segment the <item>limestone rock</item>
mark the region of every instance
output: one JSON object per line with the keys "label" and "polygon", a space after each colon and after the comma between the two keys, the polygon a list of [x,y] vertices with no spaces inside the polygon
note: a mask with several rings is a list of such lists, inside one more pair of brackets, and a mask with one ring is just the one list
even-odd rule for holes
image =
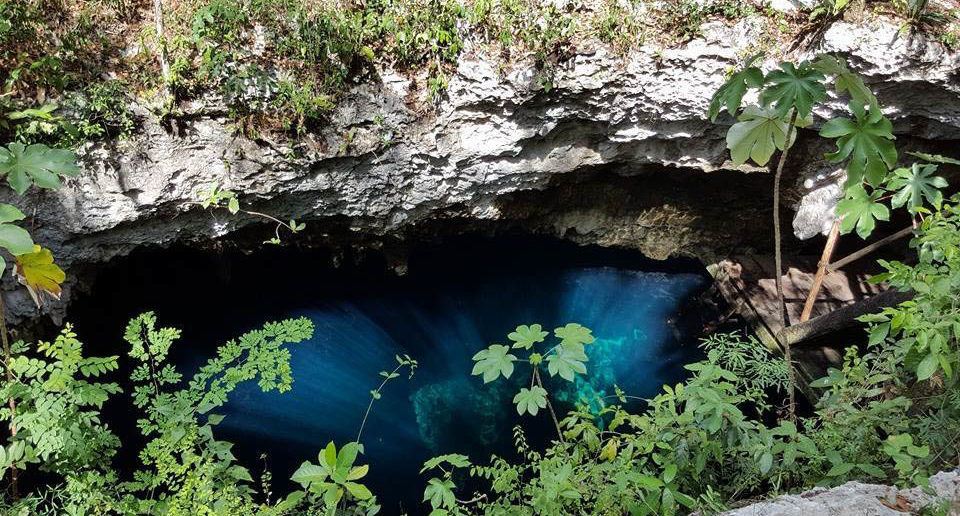
{"label": "limestone rock", "polygon": [[[299,140],[250,139],[234,134],[224,109],[211,98],[197,104],[171,131],[139,105],[140,130],[129,141],[94,143],[81,151],[84,174],[59,191],[31,194],[34,234],[77,279],[82,269],[138,249],[188,241],[198,246],[249,232],[259,244],[258,218],[206,212],[197,205],[197,192],[215,182],[239,193],[244,206],[306,221],[317,245],[404,239],[451,221],[442,231],[490,230],[499,227],[545,233],[577,241],[637,249],[657,258],[682,255],[711,259],[723,253],[769,247],[768,228],[771,180],[765,169],[730,167],[724,142],[726,115],[716,125],[704,118],[709,98],[724,79],[723,72],[757,47],[759,18],[747,18],[733,26],[705,25],[705,36],[676,49],[641,48],[623,57],[600,48],[582,50],[559,64],[547,93],[532,63],[503,64],[478,52],[463,55],[444,98],[433,106],[425,96],[423,76],[382,70],[378,79],[356,85],[340,98],[327,127]],[[861,25],[835,23],[816,47],[794,59],[829,50],[847,57],[888,106],[898,133],[945,142],[960,139],[960,55],[922,37],[896,37],[897,25],[877,20]],[[810,193],[795,226],[799,237],[808,238],[827,225],[835,189]],[[796,151],[796,163],[811,163],[798,174],[813,179],[823,168],[821,148]],[[10,311],[15,318],[36,315],[32,305],[9,297]],[[63,302],[43,309],[55,318],[61,316],[72,286],[68,285]],[[817,113],[821,120],[843,112],[839,100]]]}
{"label": "limestone rock", "polygon": [[798,516],[819,515],[844,516],[900,516],[917,513],[924,508],[936,509],[945,508],[949,515],[960,514],[960,471],[940,472],[930,478],[930,485],[934,494],[927,494],[922,488],[900,489],[890,486],[850,482],[831,489],[818,488],[796,495],[785,496],[722,513],[726,516]]}

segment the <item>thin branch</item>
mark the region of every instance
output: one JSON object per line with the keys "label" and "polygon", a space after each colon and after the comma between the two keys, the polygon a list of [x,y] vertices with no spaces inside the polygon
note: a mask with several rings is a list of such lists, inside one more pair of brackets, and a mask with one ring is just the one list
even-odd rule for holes
{"label": "thin branch", "polygon": [[[12,383],[13,379],[11,365],[12,356],[11,355],[8,332],[5,315],[5,306],[2,294],[0,294],[0,338],[3,346],[6,374],[6,380],[8,385]],[[19,499],[18,484],[18,470],[15,464],[11,464],[10,468],[11,474],[11,495],[14,500]],[[11,413],[11,421],[9,427],[11,439],[17,436],[17,428],[14,422],[16,414],[16,403],[13,397],[9,397],[8,403]]]}
{"label": "thin branch", "polygon": [[[786,136],[785,145],[779,159],[775,174],[773,208],[775,256],[775,263],[776,275],[775,280],[777,292],[779,318],[783,329],[788,326],[783,287],[782,253],[781,247],[780,202],[780,186],[782,175],[794,134],[794,126],[798,114],[795,108],[792,112]],[[791,348],[789,343],[784,343],[784,349],[785,359],[787,363],[788,371],[789,395],[789,418],[794,421],[796,417],[795,411],[796,405],[795,394],[796,380],[792,360]]]}

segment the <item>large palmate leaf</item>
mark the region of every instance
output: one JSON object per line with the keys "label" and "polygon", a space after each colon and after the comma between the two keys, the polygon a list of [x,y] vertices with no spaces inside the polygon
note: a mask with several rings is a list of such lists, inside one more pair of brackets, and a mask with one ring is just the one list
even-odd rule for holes
{"label": "large palmate leaf", "polygon": [[[0,247],[6,250],[13,255],[19,255],[32,252],[34,248],[34,244],[30,235],[26,230],[10,223],[24,219],[26,217],[19,209],[12,205],[4,203],[0,203]],[[2,275],[6,266],[6,261],[0,256],[0,275]]]}
{"label": "large palmate leaf", "polygon": [[882,115],[877,99],[870,89],[866,86],[861,77],[848,69],[845,60],[828,54],[821,54],[812,66],[823,73],[834,77],[834,87],[837,93],[841,94],[845,92],[850,96],[851,103],[857,105],[862,109],[869,107],[869,118],[875,123]]}
{"label": "large palmate leaf", "polygon": [[542,326],[539,324],[521,325],[508,335],[508,339],[514,341],[513,348],[530,349],[536,343],[543,342],[548,333],[542,330]]}
{"label": "large palmate leaf", "polygon": [[556,328],[554,332],[556,336],[562,340],[561,345],[574,344],[591,344],[596,341],[590,329],[576,323],[569,323],[562,327]]}
{"label": "large palmate leaf", "polygon": [[763,108],[755,106],[748,106],[739,117],[739,122],[733,125],[729,130],[726,137],[727,147],[731,153],[731,157],[735,164],[744,164],[749,158],[759,165],[765,165],[776,150],[782,150],[793,143],[795,139],[795,131],[791,132],[791,140],[788,146],[787,137],[789,121],[770,108]]}
{"label": "large palmate leaf", "polygon": [[517,412],[521,415],[528,413],[534,416],[538,413],[539,409],[545,408],[547,405],[546,395],[547,397],[547,390],[535,385],[528,389],[523,387],[515,396],[513,401],[516,405]]}
{"label": "large palmate leaf", "polygon": [[41,188],[56,188],[60,186],[60,176],[72,177],[78,175],[80,170],[76,165],[76,158],[73,152],[59,149],[53,149],[41,144],[36,144],[28,146],[18,143],[12,143],[6,148],[0,147],[0,175],[6,175],[10,187],[19,194],[23,194],[32,183]]}
{"label": "large palmate leaf", "polygon": [[866,239],[872,232],[875,227],[875,220],[889,220],[889,211],[887,207],[878,201],[882,191],[867,192],[862,185],[857,184],[847,189],[847,198],[838,203],[836,209],[836,215],[842,218],[840,227],[841,233],[847,234],[855,228],[857,233],[861,238]]}
{"label": "large palmate leaf", "polygon": [[851,109],[855,115],[855,119],[843,118],[832,119],[824,124],[820,132],[821,137],[837,138],[838,151],[825,155],[829,160],[838,163],[850,158],[847,168],[847,187],[858,184],[865,179],[872,185],[879,186],[883,181],[888,170],[893,167],[897,159],[897,152],[893,143],[892,124],[885,116],[872,122],[863,109],[851,103]]}
{"label": "large palmate leaf", "polygon": [[896,208],[906,205],[908,210],[912,213],[916,213],[918,207],[922,207],[924,198],[935,207],[939,207],[942,200],[940,189],[949,185],[943,177],[933,175],[937,170],[937,165],[915,163],[909,168],[900,168],[895,170],[892,177],[887,181],[887,188],[896,192],[891,201],[892,206]]}
{"label": "large palmate leaf", "polygon": [[546,357],[548,367],[548,371],[551,376],[559,376],[568,381],[573,381],[575,374],[586,374],[586,366],[583,364],[589,359],[583,351],[566,347],[560,347],[557,352]]}
{"label": "large palmate leaf", "polygon": [[510,348],[504,345],[494,344],[485,349],[480,351],[474,355],[473,359],[476,363],[472,371],[472,375],[482,375],[485,384],[495,380],[501,375],[505,378],[509,378],[512,374],[514,370],[514,363],[517,359],[517,357],[509,353]]}
{"label": "large palmate leaf", "polygon": [[731,75],[729,79],[716,91],[711,99],[707,114],[711,121],[715,121],[721,110],[725,107],[731,116],[735,116],[741,104],[744,95],[749,88],[761,88],[765,79],[763,73],[759,68],[752,66],[755,61],[763,55],[758,53],[747,60],[743,69]]}
{"label": "large palmate leaf", "polygon": [[452,490],[457,487],[452,480],[448,479],[431,478],[428,482],[428,484],[424,491],[423,501],[429,501],[431,505],[434,509],[445,507],[452,509],[457,506],[456,498]]}
{"label": "large palmate leaf", "polygon": [[15,272],[19,280],[27,289],[37,306],[42,306],[44,299],[44,294],[59,300],[62,292],[61,285],[65,279],[65,272],[55,264],[51,251],[38,245],[34,245],[32,252],[16,256]]}
{"label": "large palmate leaf", "polygon": [[822,82],[826,79],[823,74],[812,66],[801,64],[798,69],[791,63],[785,62],[780,64],[780,68],[772,71],[767,75],[765,80],[769,84],[761,94],[761,100],[764,105],[773,104],[778,115],[784,117],[789,114],[792,108],[796,108],[799,118],[805,118],[811,114],[813,105],[826,97],[826,89]]}

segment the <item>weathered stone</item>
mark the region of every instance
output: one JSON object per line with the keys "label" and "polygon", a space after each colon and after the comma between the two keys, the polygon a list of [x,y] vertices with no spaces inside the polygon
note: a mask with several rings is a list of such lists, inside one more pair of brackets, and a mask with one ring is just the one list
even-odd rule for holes
{"label": "weathered stone", "polygon": [[[333,229],[356,240],[403,239],[439,220],[457,219],[460,230],[497,223],[590,243],[635,248],[659,259],[678,254],[713,259],[732,250],[745,251],[769,245],[769,175],[762,169],[730,166],[724,144],[726,115],[715,125],[704,118],[709,98],[723,80],[723,73],[756,47],[761,24],[753,17],[730,27],[715,22],[704,27],[706,36],[681,47],[660,50],[644,47],[622,58],[605,50],[583,50],[559,64],[547,93],[536,69],[530,63],[503,64],[476,52],[463,55],[443,100],[431,106],[422,75],[382,71],[378,79],[356,85],[340,98],[327,127],[298,141],[253,140],[234,134],[224,110],[208,99],[169,130],[143,107],[134,106],[142,125],[129,141],[93,144],[81,151],[84,174],[59,191],[30,194],[29,201],[35,237],[72,273],[140,248],[189,241],[199,245],[255,228],[259,218],[204,211],[196,204],[197,192],[215,182],[240,193],[242,205],[307,222],[317,245],[334,244]],[[794,58],[832,50],[845,56],[876,90],[899,131],[934,140],[960,139],[960,57],[921,37],[895,39],[897,24],[873,20],[866,25],[834,24],[815,48]],[[813,194],[796,229],[806,239],[828,224],[833,189]],[[796,152],[796,175],[815,174],[824,168],[821,147]],[[13,317],[35,316],[34,307],[22,297],[7,299]],[[838,100],[816,113],[821,119],[838,115],[845,106]],[[72,289],[69,284],[63,301],[43,309],[58,318]]]}
{"label": "weathered stone", "polygon": [[843,516],[902,516],[906,514],[917,514],[922,509],[946,509],[946,515],[960,514],[960,473],[954,471],[939,473],[930,478],[930,487],[934,493],[927,493],[922,488],[900,489],[890,486],[850,482],[834,488],[818,488],[796,495],[784,496],[723,513],[727,516],[799,516],[820,515]]}

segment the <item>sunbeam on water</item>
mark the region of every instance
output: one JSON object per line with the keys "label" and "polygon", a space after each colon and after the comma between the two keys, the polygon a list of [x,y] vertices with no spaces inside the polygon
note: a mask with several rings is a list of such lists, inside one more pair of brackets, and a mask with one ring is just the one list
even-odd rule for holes
{"label": "sunbeam on water", "polygon": [[[470,376],[473,355],[480,349],[500,341],[519,324],[541,323],[548,330],[574,321],[592,329],[598,342],[588,347],[588,374],[570,383],[557,378],[546,380],[561,413],[578,402],[599,407],[600,400],[613,394],[614,384],[633,396],[653,397],[662,385],[683,378],[683,364],[695,359],[699,324],[692,299],[707,284],[703,275],[690,270],[650,272],[626,266],[623,259],[582,259],[582,250],[549,246],[519,260],[466,261],[463,267],[436,267],[437,261],[426,260],[403,278],[377,281],[358,275],[311,287],[317,295],[232,297],[220,301],[217,332],[233,334],[269,319],[305,316],[316,325],[312,340],[292,346],[293,391],[262,393],[254,383],[241,384],[221,412],[226,417],[218,427],[218,437],[236,443],[235,454],[254,471],[263,467],[258,455],[264,452],[276,479],[286,478],[304,460],[316,460],[316,454],[329,440],[342,444],[355,439],[373,388],[380,384],[379,372],[395,367],[395,355],[407,354],[420,362],[414,378],[404,375],[387,383],[381,399],[375,401],[361,438],[366,450],[361,460],[372,465],[367,483],[384,504],[384,514],[421,513],[420,496],[425,479],[418,472],[424,460],[436,454],[459,452],[485,462],[492,453],[510,454],[513,426],[520,422],[511,400],[520,385],[529,382],[529,368],[518,367],[511,380],[484,384],[479,376]],[[186,325],[177,360],[184,371],[193,371],[215,350],[190,337],[191,333],[205,337],[213,331],[209,317],[190,317],[192,300],[181,300],[172,310],[173,319]],[[523,420],[531,425],[530,441],[544,445],[554,431],[546,412]],[[295,288],[296,282],[280,282],[281,288]],[[166,313],[157,309],[162,322]],[[232,320],[235,327],[222,327]]]}

